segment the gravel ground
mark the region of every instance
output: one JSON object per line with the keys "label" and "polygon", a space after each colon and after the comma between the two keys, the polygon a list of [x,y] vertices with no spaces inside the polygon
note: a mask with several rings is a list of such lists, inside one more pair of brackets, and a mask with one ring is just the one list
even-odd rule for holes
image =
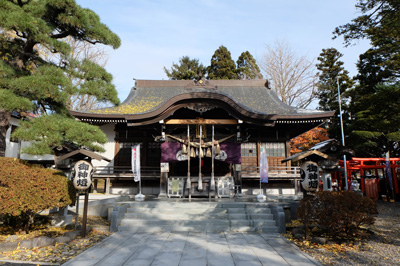
{"label": "gravel ground", "polygon": [[301,249],[310,255],[324,265],[376,265],[380,266],[387,265],[400,265],[400,202],[390,203],[392,202],[377,201],[378,215],[374,225],[370,228],[373,233],[368,239],[359,242],[333,246],[326,245],[320,246],[301,246]]}

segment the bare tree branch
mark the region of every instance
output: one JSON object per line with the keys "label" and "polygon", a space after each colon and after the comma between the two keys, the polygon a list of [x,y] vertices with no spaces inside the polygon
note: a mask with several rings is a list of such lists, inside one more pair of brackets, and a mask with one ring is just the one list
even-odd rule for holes
{"label": "bare tree branch", "polygon": [[281,99],[281,100],[287,104],[301,108],[306,108],[316,97],[315,93],[316,89],[315,84],[317,80],[316,71],[313,59],[312,61],[308,60],[306,56],[297,56],[286,41],[277,40],[273,47],[267,45],[265,53],[260,61],[260,66],[264,73],[264,76],[272,81],[272,87]]}

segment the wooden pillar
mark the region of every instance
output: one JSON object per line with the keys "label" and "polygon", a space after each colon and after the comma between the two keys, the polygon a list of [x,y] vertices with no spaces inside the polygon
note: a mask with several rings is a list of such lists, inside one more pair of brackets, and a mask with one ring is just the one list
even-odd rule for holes
{"label": "wooden pillar", "polygon": [[166,198],[167,196],[167,191],[168,177],[168,173],[166,172],[161,172],[160,175],[160,192],[158,196],[160,198]]}
{"label": "wooden pillar", "polygon": [[104,187],[105,194],[110,194],[110,178],[106,178],[104,183],[105,189]]}
{"label": "wooden pillar", "polygon": [[392,177],[394,182],[395,192],[397,194],[399,193],[399,189],[397,177],[396,168],[394,167],[391,168],[392,173]]}
{"label": "wooden pillar", "polygon": [[98,179],[94,179],[93,181],[94,181],[93,189],[93,193],[97,193],[98,181]]}
{"label": "wooden pillar", "polygon": [[88,205],[89,191],[86,191],[85,194],[84,202],[83,217],[82,227],[82,231],[81,233],[82,237],[85,237],[86,235],[87,216],[88,209]]}
{"label": "wooden pillar", "polygon": [[240,164],[236,164],[235,166],[235,170],[237,182],[237,185],[240,185],[238,193],[241,195],[242,195],[242,181],[241,170],[241,166]]}

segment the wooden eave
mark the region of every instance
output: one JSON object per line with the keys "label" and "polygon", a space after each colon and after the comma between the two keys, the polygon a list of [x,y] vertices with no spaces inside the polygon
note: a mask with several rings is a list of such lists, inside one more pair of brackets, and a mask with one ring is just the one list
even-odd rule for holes
{"label": "wooden eave", "polygon": [[57,160],[58,162],[64,160],[68,158],[79,156],[86,156],[100,161],[103,160],[110,162],[111,160],[101,155],[94,152],[82,149],[80,149],[68,153],[59,157],[57,157]]}
{"label": "wooden eave", "polygon": [[193,103],[200,102],[204,103],[204,99],[209,103],[223,108],[229,112],[232,116],[249,124],[253,124],[267,126],[273,126],[277,123],[285,124],[302,123],[322,123],[334,115],[334,112],[295,114],[263,114],[257,113],[247,110],[227,96],[215,93],[201,92],[193,92],[191,93],[181,94],[170,99],[156,109],[149,112],[138,114],[112,114],[90,113],[70,111],[71,115],[85,122],[108,123],[127,123],[132,126],[146,125],[156,123],[169,117],[177,110],[185,107]]}
{"label": "wooden eave", "polygon": [[307,150],[309,151],[302,152],[291,156],[280,161],[283,163],[284,163],[288,161],[296,162],[311,156],[317,156],[331,161],[335,161],[336,159],[328,155],[317,150]]}

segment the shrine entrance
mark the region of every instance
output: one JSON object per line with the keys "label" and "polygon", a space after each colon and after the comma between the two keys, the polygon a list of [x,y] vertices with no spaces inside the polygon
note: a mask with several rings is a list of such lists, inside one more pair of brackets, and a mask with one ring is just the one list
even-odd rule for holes
{"label": "shrine entrance", "polygon": [[[229,196],[229,191],[222,192],[217,190],[222,187],[221,182],[225,182],[223,186],[225,188],[228,181],[230,190],[234,188],[233,176],[234,176],[233,165],[241,163],[241,147],[240,143],[235,141],[237,136],[236,134],[231,134],[232,130],[227,129],[228,124],[232,129],[236,128],[231,126],[237,124],[237,120],[225,119],[191,119],[185,120],[171,119],[165,123],[165,130],[176,134],[164,134],[165,138],[165,142],[161,144],[161,163],[165,173],[165,177],[168,181],[168,187],[167,191],[168,197],[173,196],[185,197],[198,196],[210,196],[210,192],[217,196]],[[167,129],[167,125],[179,125],[175,127]],[[181,132],[183,128],[187,132]],[[223,129],[220,125],[224,125]]]}

